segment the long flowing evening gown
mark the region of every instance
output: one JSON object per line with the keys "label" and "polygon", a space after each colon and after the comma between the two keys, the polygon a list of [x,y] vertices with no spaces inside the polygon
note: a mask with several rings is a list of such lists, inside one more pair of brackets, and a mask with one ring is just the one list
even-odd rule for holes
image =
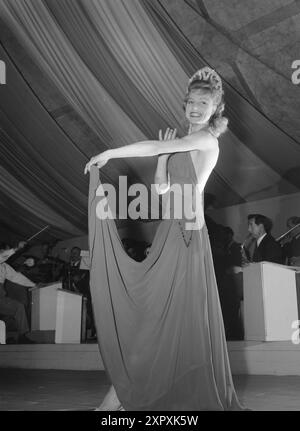
{"label": "long flowing evening gown", "polygon": [[[100,352],[104,365],[124,409],[136,411],[160,411],[240,410],[244,408],[239,404],[234,388],[231,373],[209,239],[205,224],[200,230],[186,231],[182,220],[163,220],[157,229],[149,255],[143,262],[137,262],[129,257],[123,248],[114,220],[100,220],[96,215],[96,207],[101,198],[95,194],[100,183],[98,168],[92,167],[90,175],[89,219],[89,233],[91,264],[91,292]],[[196,184],[197,180],[191,153],[176,153],[170,157],[168,167],[172,183]]]}

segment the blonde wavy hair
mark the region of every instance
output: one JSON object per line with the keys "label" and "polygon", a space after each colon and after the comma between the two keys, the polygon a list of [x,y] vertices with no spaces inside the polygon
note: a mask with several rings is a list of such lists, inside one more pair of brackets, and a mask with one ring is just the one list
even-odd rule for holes
{"label": "blonde wavy hair", "polygon": [[183,108],[185,112],[186,108],[186,104],[191,92],[197,90],[201,90],[209,92],[212,96],[215,104],[217,105],[216,109],[214,113],[209,120],[209,127],[211,132],[217,137],[218,137],[226,131],[228,127],[228,119],[223,114],[225,106],[224,99],[224,90],[215,87],[214,83],[209,80],[203,80],[197,78],[191,82],[188,87],[187,93],[184,99]]}

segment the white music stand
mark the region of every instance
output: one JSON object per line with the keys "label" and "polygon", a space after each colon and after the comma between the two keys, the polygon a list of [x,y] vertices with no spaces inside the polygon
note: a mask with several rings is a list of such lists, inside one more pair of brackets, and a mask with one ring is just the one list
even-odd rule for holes
{"label": "white music stand", "polygon": [[258,263],[253,263],[248,266],[244,267],[243,274],[244,306],[244,318],[245,340],[270,341],[291,340],[293,331],[292,324],[299,319],[298,314],[296,284],[295,270],[290,267],[269,262],[262,262]]}
{"label": "white music stand", "polygon": [[32,291],[31,331],[46,331],[55,330],[55,343],[80,343],[81,339],[82,309],[82,295],[62,289],[62,283],[54,283]]}
{"label": "white music stand", "polygon": [[6,326],[4,321],[0,320],[0,344],[6,344]]}
{"label": "white music stand", "polygon": [[57,289],[56,323],[55,338],[55,343],[76,343],[80,344],[81,340],[81,327],[82,321],[81,317],[82,311],[82,295],[80,294],[61,289]]}
{"label": "white music stand", "polygon": [[32,290],[32,297],[31,320],[31,331],[39,330],[40,331],[47,330],[47,331],[56,329],[56,320],[57,298],[57,290],[62,288],[62,282],[52,283],[46,286],[36,289]]}

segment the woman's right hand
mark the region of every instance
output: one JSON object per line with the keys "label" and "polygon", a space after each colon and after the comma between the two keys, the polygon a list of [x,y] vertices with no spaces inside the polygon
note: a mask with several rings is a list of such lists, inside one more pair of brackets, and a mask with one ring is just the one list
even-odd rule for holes
{"label": "woman's right hand", "polygon": [[90,172],[91,167],[95,165],[100,169],[109,161],[108,151],[107,150],[101,153],[96,156],[92,157],[88,163],[86,165],[84,170],[84,174],[86,174],[88,172]]}

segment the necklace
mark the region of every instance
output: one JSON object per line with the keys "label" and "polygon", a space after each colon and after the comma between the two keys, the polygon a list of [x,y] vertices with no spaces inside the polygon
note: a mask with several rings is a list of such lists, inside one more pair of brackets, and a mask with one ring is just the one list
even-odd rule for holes
{"label": "necklace", "polygon": [[191,230],[187,231],[190,233],[190,236],[187,241],[186,239],[185,232],[186,232],[183,226],[181,221],[178,221],[178,223],[182,237],[187,248],[188,248],[191,243],[193,236],[193,231]]}

